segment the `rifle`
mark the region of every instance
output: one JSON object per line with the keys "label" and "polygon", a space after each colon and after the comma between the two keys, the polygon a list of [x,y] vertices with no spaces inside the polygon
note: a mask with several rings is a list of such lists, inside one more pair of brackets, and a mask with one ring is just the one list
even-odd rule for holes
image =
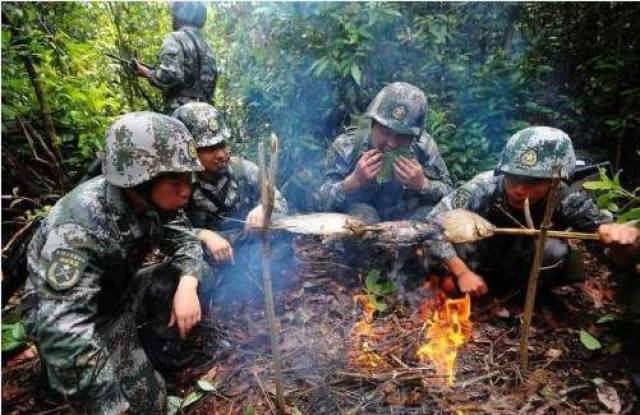
{"label": "rifle", "polygon": [[153,100],[149,97],[142,87],[138,84],[136,68],[138,63],[148,68],[151,67],[150,66],[134,58],[125,59],[114,54],[110,53],[105,53],[105,57],[106,56],[119,63],[125,68],[129,74],[134,76],[132,80],[131,84],[136,91],[138,93],[144,98],[151,109],[155,112],[161,112],[155,104]]}

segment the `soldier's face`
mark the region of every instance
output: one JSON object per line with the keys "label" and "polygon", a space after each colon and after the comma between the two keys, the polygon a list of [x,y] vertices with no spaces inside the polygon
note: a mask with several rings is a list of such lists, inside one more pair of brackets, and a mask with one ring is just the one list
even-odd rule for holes
{"label": "soldier's face", "polygon": [[191,194],[191,173],[172,173],[166,175],[160,176],[153,180],[151,191],[151,200],[157,207],[165,211],[175,211],[186,206],[189,201]]}
{"label": "soldier's face", "polygon": [[515,209],[522,210],[526,199],[529,198],[529,204],[532,205],[540,201],[545,198],[549,191],[551,186],[551,179],[538,179],[520,176],[506,175],[505,180],[505,188],[509,205]]}
{"label": "soldier's face", "polygon": [[198,148],[197,151],[199,159],[206,171],[215,174],[224,172],[228,166],[230,158],[230,151],[227,146],[213,146],[211,147]]}
{"label": "soldier's face", "polygon": [[374,121],[372,128],[372,138],[374,147],[384,152],[384,151],[393,150],[399,147],[405,147],[409,146],[412,140],[410,136],[401,135],[386,127]]}

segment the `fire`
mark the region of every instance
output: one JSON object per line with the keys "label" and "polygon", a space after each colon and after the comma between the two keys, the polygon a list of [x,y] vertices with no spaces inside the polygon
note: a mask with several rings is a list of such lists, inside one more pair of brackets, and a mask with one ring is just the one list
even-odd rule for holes
{"label": "fire", "polygon": [[367,339],[375,337],[373,330],[373,317],[375,310],[375,306],[367,294],[353,295],[354,301],[361,306],[362,312],[362,318],[353,326],[352,335],[354,338],[354,342],[357,346],[357,352],[353,359],[355,363],[361,366],[365,366],[374,368],[383,364],[383,359],[373,348]]}
{"label": "fire", "polygon": [[455,377],[455,364],[459,349],[470,337],[472,327],[470,319],[471,303],[468,293],[463,299],[446,299],[442,305],[437,309],[427,321],[426,336],[428,343],[420,346],[416,354],[419,360],[424,361],[428,358],[432,361],[435,367],[437,374],[446,380],[448,385],[453,385]]}

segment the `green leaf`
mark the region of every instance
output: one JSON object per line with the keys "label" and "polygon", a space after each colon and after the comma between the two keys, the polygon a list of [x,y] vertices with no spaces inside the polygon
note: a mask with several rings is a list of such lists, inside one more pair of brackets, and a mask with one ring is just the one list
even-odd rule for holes
{"label": "green leaf", "polygon": [[360,86],[361,84],[361,73],[360,69],[356,63],[353,63],[351,66],[351,74],[357,85]]}
{"label": "green leaf", "polygon": [[598,181],[587,181],[582,184],[582,185],[584,189],[591,190],[607,190],[612,189],[612,187],[608,182]]}
{"label": "green leaf", "polygon": [[613,314],[606,314],[602,316],[596,321],[596,324],[602,324],[613,321],[617,320],[617,317]]}
{"label": "green leaf", "polygon": [[579,334],[580,340],[582,343],[587,349],[592,351],[600,349],[602,346],[600,342],[594,337],[586,331],[585,330],[581,330]]}
{"label": "green leaf", "polygon": [[215,386],[208,381],[206,380],[201,379],[196,382],[199,389],[205,392],[211,392],[216,390]]}
{"label": "green leaf", "polygon": [[2,352],[6,352],[14,350],[18,348],[24,344],[26,340],[26,333],[24,327],[22,323],[18,322],[13,324],[2,324],[2,343],[1,348]]}
{"label": "green leaf", "polygon": [[179,397],[175,396],[168,396],[167,401],[167,415],[175,415],[180,411],[183,400]]}
{"label": "green leaf", "polygon": [[182,409],[200,400],[204,395],[202,392],[196,390],[187,395],[182,403],[181,408]]}
{"label": "green leaf", "polygon": [[636,220],[640,220],[640,207],[636,207],[631,209],[619,216],[618,221],[618,222],[622,223],[631,221]]}

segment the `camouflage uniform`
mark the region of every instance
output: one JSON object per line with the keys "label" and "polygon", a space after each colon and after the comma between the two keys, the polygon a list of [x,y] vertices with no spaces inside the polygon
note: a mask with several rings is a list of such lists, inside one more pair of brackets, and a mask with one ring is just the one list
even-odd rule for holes
{"label": "camouflage uniform", "polygon": [[[38,345],[50,386],[65,397],[80,412],[107,414],[124,413],[163,413],[166,408],[166,393],[162,377],[155,371],[143,349],[136,329],[137,289],[147,276],[138,271],[151,248],[157,247],[171,259],[167,263],[178,276],[190,275],[199,278],[201,274],[202,250],[199,242],[190,231],[190,225],[183,212],[161,215],[151,207],[144,213],[134,212],[125,198],[122,188],[135,186],[165,171],[193,171],[200,167],[188,149],[190,137],[182,125],[168,117],[151,113],[134,113],[122,117],[113,124],[107,135],[107,154],[105,164],[105,174],[80,185],[56,203],[29,245],[28,258],[29,274],[25,289],[26,321],[28,331]],[[140,143],[139,134],[150,136],[149,131],[156,135],[145,143]]]}
{"label": "camouflage uniform", "polygon": [[432,137],[423,130],[424,119],[426,112],[426,99],[422,91],[409,84],[398,82],[389,85],[382,90],[372,102],[367,112],[367,116],[397,133],[414,137],[414,141],[410,144],[410,152],[423,168],[424,174],[428,180],[425,188],[418,191],[406,188],[394,178],[384,183],[373,182],[365,185],[351,193],[347,194],[341,182],[352,173],[363,153],[374,148],[371,131],[352,128],[338,137],[329,149],[325,162],[325,179],[319,190],[319,209],[325,211],[339,211],[357,215],[369,222],[424,217],[436,203],[453,189],[447,168]]}
{"label": "camouflage uniform", "polygon": [[[215,174],[207,171],[198,172],[194,176],[194,184],[192,198],[187,213],[195,227],[214,230],[229,238],[234,234],[239,234],[245,226],[236,221],[229,221],[219,216],[241,220],[245,219],[250,210],[260,204],[259,169],[253,162],[236,157],[231,157],[228,168],[224,172]],[[189,103],[180,107],[173,113],[174,117],[183,122],[192,134],[197,148],[212,147],[223,143],[229,139],[230,133],[219,113],[214,107],[205,103]],[[274,213],[286,213],[288,204],[276,188],[274,206]]]}
{"label": "camouflage uniform", "polygon": [[186,2],[176,2],[172,7],[175,20],[176,14],[185,14],[184,11],[191,12],[191,17],[188,13],[180,19],[186,24],[164,38],[161,49],[159,53],[158,66],[150,71],[149,78],[150,83],[163,91],[165,106],[164,110],[168,115],[181,105],[191,101],[208,102],[212,101],[217,79],[217,70],[213,50],[205,40],[200,29],[203,25],[206,18],[206,8],[201,4]]}
{"label": "camouflage uniform", "polygon": [[[224,173],[214,176],[207,172],[201,172],[196,174],[192,198],[187,213],[195,227],[215,230],[223,235],[230,235],[235,230],[242,230],[244,226],[240,223],[226,220],[220,216],[242,220],[246,218],[247,214],[260,203],[259,169],[254,163],[237,157],[231,157],[228,168]],[[275,213],[287,213],[287,203],[280,193],[276,189],[274,208]]]}
{"label": "camouflage uniform", "polygon": [[[485,218],[498,227],[518,227],[526,223],[523,210],[511,208],[507,200],[504,173],[520,176],[543,178],[551,178],[557,168],[561,177],[567,181],[571,178],[575,163],[575,158],[570,139],[562,131],[545,127],[532,127],[516,133],[506,145],[496,170],[481,173],[440,201],[429,215],[434,219],[450,210],[460,208],[470,210]],[[445,241],[429,241],[424,244],[434,261],[440,262],[448,260],[457,255],[464,259],[470,267],[484,275],[504,278],[516,276],[519,282],[526,282],[534,251],[534,238],[500,235],[472,244],[459,244],[455,246]],[[568,186],[565,182],[561,182],[558,191],[558,202],[552,218],[552,229],[563,229],[570,228],[580,231],[595,231],[599,225],[610,221],[610,217],[598,209],[594,202],[585,192]],[[543,270],[547,267],[549,276],[564,272],[570,249],[565,242],[551,238],[547,240],[543,262]],[[535,227],[540,228],[547,199],[530,206],[531,218]],[[511,277],[500,282],[514,281]]]}

